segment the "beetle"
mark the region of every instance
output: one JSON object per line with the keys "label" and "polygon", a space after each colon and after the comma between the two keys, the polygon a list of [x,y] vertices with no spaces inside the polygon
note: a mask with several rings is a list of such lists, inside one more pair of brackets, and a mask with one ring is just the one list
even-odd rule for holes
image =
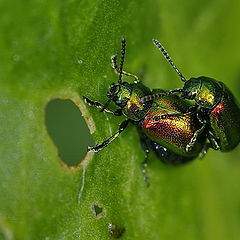
{"label": "beetle", "polygon": [[[177,94],[183,99],[194,100],[195,104],[195,109],[191,108],[190,107],[189,112],[195,111],[200,122],[201,122],[202,126],[199,130],[195,132],[195,136],[192,140],[200,134],[204,129],[207,130],[207,137],[212,148],[216,150],[220,150],[223,152],[227,152],[232,150],[240,143],[240,108],[237,101],[231,92],[224,83],[209,77],[199,76],[201,77],[191,77],[188,81],[183,75],[176,66],[164,48],[159,41],[153,39],[153,42],[159,49],[170,64],[180,77],[184,84],[182,88],[170,90],[164,93],[150,95],[142,98],[141,101],[144,103],[160,97],[161,98],[168,95]],[[191,147],[190,143],[189,147]]]}
{"label": "beetle", "polygon": [[[104,104],[92,100],[84,96],[85,102],[90,105],[99,108],[101,112],[106,112],[118,116],[123,115],[127,118],[120,125],[118,131],[106,140],[99,144],[93,147],[89,147],[89,151],[97,152],[101,150],[118,137],[121,132],[125,130],[129,122],[136,126],[140,136],[140,140],[145,153],[145,159],[143,163],[145,169],[149,153],[151,148],[160,160],[165,163],[176,164],[181,164],[192,160],[200,155],[204,155],[208,147],[206,140],[206,136],[204,130],[195,137],[195,133],[201,129],[201,123],[198,119],[195,113],[184,114],[192,105],[189,101],[183,100],[178,95],[164,96],[146,101],[141,101],[146,96],[151,96],[165,92],[160,89],[151,90],[140,82],[139,78],[136,75],[123,71],[123,66],[125,55],[126,40],[123,37],[122,42],[120,65],[117,65],[117,55],[112,56],[112,66],[119,76],[118,83],[111,84],[107,93],[108,101]],[[134,83],[124,82],[122,79],[123,75],[130,77],[134,79]],[[111,101],[119,108],[116,110],[112,110],[108,107]]]}

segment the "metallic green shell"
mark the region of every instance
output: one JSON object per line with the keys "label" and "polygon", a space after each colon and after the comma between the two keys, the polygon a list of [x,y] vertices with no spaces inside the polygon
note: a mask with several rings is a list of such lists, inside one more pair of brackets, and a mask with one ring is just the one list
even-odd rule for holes
{"label": "metallic green shell", "polygon": [[[182,156],[190,156],[197,157],[202,149],[205,143],[206,138],[204,132],[199,136],[195,142],[193,148],[187,152],[186,149],[187,146],[190,142],[195,132],[200,129],[201,125],[197,118],[194,114],[182,114],[188,111],[191,104],[175,95],[170,95],[156,99],[155,99],[152,105],[147,114],[141,123],[142,130],[151,140]],[[158,120],[155,120],[154,117],[168,114],[175,113],[179,115]],[[160,90],[154,90],[153,94],[158,93],[165,92]]]}
{"label": "metallic green shell", "polygon": [[211,109],[220,101],[222,94],[222,88],[218,81],[214,79],[207,77],[205,77],[201,76],[203,77],[194,78],[190,78],[184,85],[183,89],[188,92],[195,94],[195,98],[194,99],[199,106],[209,109]]}
{"label": "metallic green shell", "polygon": [[210,129],[217,141],[219,145],[221,151],[225,152],[230,151],[238,145],[240,141],[240,110],[239,105],[230,91],[223,83],[221,83],[223,90],[222,98],[215,108],[211,111],[210,116]]}
{"label": "metallic green shell", "polygon": [[135,83],[131,84],[123,83],[126,84],[121,86],[121,90],[118,94],[119,99],[121,99],[125,97],[129,99],[127,101],[125,104],[122,109],[125,116],[130,119],[134,121],[138,121],[142,119],[146,114],[152,103],[152,101],[146,102],[147,103],[143,103],[139,100],[144,96],[152,94],[151,93],[150,89],[140,83]]}

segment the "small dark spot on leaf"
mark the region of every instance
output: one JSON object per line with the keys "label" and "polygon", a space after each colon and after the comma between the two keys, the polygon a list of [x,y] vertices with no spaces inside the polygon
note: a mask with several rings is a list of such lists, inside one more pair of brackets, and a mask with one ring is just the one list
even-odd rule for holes
{"label": "small dark spot on leaf", "polygon": [[96,214],[96,216],[102,213],[103,210],[104,209],[96,205],[94,205],[94,210]]}
{"label": "small dark spot on leaf", "polygon": [[96,217],[97,218],[101,218],[105,216],[103,207],[99,206],[98,204],[94,204],[92,207],[92,211],[93,211]]}
{"label": "small dark spot on leaf", "polygon": [[125,232],[125,228],[117,226],[117,225],[113,223],[109,223],[108,225],[108,229],[111,236],[111,237],[116,238],[120,238],[123,234]]}
{"label": "small dark spot on leaf", "polygon": [[56,146],[58,150],[59,155],[62,161],[68,166],[73,166],[79,164],[84,158],[87,152],[87,147],[94,145],[94,142],[88,128],[86,123],[77,105],[70,100],[54,99],[49,102],[46,107],[45,114],[45,121],[47,129],[49,134]]}

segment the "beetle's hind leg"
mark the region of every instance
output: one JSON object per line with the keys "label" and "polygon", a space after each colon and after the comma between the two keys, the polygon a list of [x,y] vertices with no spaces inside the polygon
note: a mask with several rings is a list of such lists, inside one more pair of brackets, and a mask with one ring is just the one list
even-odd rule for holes
{"label": "beetle's hind leg", "polygon": [[150,149],[150,145],[148,137],[143,133],[139,127],[137,127],[137,128],[140,138],[141,147],[145,153],[145,156],[143,162],[141,164],[141,169],[144,181],[146,182],[148,188],[150,185],[149,177],[147,172],[148,164]]}
{"label": "beetle's hind leg", "polygon": [[102,142],[103,143],[97,145],[93,147],[88,147],[89,152],[90,151],[97,152],[101,150],[108,145],[117,138],[120,134],[122,132],[126,129],[127,126],[130,121],[129,119],[125,120],[120,124],[118,131],[106,140]]}
{"label": "beetle's hind leg", "polygon": [[142,172],[144,180],[149,188],[150,183],[148,173],[147,175],[148,161],[150,151],[147,143],[145,139],[141,137],[140,141],[142,149],[143,149],[145,153],[145,157],[144,160],[141,165]]}

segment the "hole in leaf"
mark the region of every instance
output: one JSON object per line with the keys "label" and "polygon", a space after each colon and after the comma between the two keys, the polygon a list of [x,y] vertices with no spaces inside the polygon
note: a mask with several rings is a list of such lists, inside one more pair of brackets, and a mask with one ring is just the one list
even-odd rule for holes
{"label": "hole in leaf", "polygon": [[100,206],[96,204],[95,204],[93,205],[92,206],[92,210],[94,213],[96,217],[96,218],[100,218],[104,217],[105,214],[104,213],[103,207]]}
{"label": "hole in leaf", "polygon": [[84,157],[87,151],[87,147],[94,145],[94,142],[88,128],[86,123],[79,109],[71,100],[55,99],[49,102],[46,107],[45,116],[45,120],[48,132],[58,149],[59,155],[62,160],[65,164],[69,166],[73,166],[79,164]]}
{"label": "hole in leaf", "polygon": [[103,212],[103,208],[100,207],[96,205],[93,206],[96,216],[102,213]]}

